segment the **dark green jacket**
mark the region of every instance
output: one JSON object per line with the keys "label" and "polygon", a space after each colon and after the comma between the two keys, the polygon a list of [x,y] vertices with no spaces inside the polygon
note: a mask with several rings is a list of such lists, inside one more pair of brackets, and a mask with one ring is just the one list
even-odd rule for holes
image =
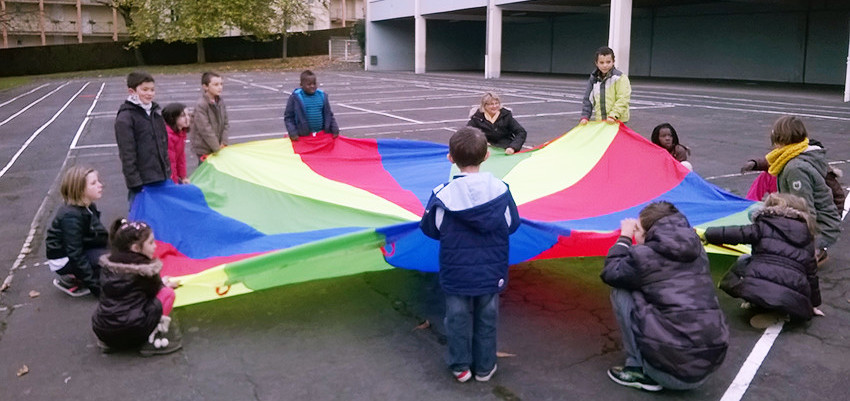
{"label": "dark green jacket", "polygon": [[819,232],[816,236],[816,248],[827,248],[837,241],[840,231],[839,225],[841,220],[837,209],[833,201],[832,189],[826,184],[825,177],[829,170],[825,157],[825,149],[815,146],[811,146],[806,151],[789,161],[787,163],[777,177],[777,185],[780,193],[790,193],[801,197],[807,201],[811,212],[815,216]]}

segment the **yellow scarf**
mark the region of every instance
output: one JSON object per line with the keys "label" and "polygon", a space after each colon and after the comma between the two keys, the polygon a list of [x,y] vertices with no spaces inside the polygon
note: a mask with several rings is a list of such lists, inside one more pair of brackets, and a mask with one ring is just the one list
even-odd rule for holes
{"label": "yellow scarf", "polygon": [[500,111],[497,111],[495,114],[491,115],[485,111],[484,114],[485,117],[489,122],[494,123],[500,115]]}
{"label": "yellow scarf", "polygon": [[809,145],[809,140],[807,137],[804,141],[794,144],[787,145],[773,150],[766,155],[766,159],[769,165],[768,171],[770,175],[777,176],[782,171],[786,163],[806,150]]}

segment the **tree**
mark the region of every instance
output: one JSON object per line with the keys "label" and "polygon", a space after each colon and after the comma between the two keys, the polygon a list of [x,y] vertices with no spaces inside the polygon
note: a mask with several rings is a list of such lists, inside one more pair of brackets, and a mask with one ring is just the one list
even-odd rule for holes
{"label": "tree", "polygon": [[[144,4],[144,0],[93,0],[93,2],[99,4],[107,6],[111,8],[121,15],[130,34],[133,38],[134,22],[133,17]],[[133,49],[136,60],[139,65],[144,65],[145,63],[143,55],[138,46],[139,42],[135,42],[135,36],[133,41],[130,43],[130,47]]]}
{"label": "tree", "polygon": [[269,4],[271,15],[268,26],[272,30],[280,33],[282,40],[282,59],[287,59],[287,44],[289,33],[289,29],[293,27],[309,21],[312,16],[312,11],[311,7],[314,1],[327,9],[329,0],[314,0],[310,1],[292,0],[272,0]]}
{"label": "tree", "polygon": [[197,43],[198,63],[206,62],[203,42],[205,38],[222,36],[228,28],[238,28],[242,34],[253,35],[263,38],[281,32],[284,36],[284,58],[286,54],[286,30],[309,19],[312,15],[311,4],[319,4],[327,7],[328,0],[135,0],[93,0],[118,10],[124,18],[131,38],[130,47],[137,47],[142,43],[157,40],[169,42],[179,41],[187,43]]}

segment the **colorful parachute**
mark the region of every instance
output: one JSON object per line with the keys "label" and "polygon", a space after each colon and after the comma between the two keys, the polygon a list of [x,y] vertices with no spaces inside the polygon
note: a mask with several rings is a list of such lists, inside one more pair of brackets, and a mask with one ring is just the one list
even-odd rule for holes
{"label": "colorful parachute", "polygon": [[[451,178],[453,166],[446,160],[447,145],[416,141],[317,137],[292,142],[284,138],[232,145],[209,158],[192,174],[192,185],[148,186],[135,200],[130,217],[151,223],[158,241],[158,255],[164,262],[163,274],[179,278],[183,285],[178,291],[177,305],[196,303],[285,284],[398,267],[426,271],[437,271],[438,242],[423,236],[417,224],[432,189]],[[625,126],[594,123],[580,126],[541,147],[509,156],[496,149],[482,167],[509,184],[524,224],[511,238],[511,262],[562,257],[604,255],[619,235],[619,221],[627,217],[635,217],[643,206],[658,199],[673,202],[695,226],[747,223],[746,211],[754,202],[726,193],[681,166],[665,152]]]}

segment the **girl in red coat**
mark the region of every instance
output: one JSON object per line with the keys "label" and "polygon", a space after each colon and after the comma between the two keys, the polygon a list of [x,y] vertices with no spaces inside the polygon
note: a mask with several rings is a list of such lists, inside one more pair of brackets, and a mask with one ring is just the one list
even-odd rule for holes
{"label": "girl in red coat", "polygon": [[171,179],[178,184],[185,184],[190,182],[187,176],[186,166],[185,145],[188,129],[190,125],[190,117],[186,111],[186,106],[181,103],[171,103],[164,108],[162,114],[166,124],[166,128],[168,136],[168,151],[171,167]]}

